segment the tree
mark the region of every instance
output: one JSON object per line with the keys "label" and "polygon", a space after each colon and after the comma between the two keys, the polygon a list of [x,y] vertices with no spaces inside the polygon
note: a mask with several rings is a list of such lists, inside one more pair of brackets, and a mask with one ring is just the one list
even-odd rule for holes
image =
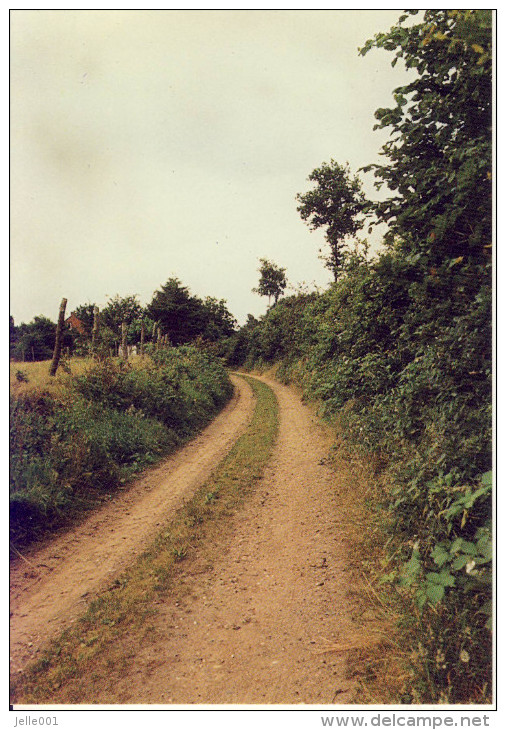
{"label": "tree", "polygon": [[378,34],[359,51],[364,55],[374,47],[396,52],[391,65],[401,60],[407,68],[418,71],[415,80],[394,90],[395,107],[376,110],[377,128],[391,128],[390,138],[381,151],[388,161],[385,165],[373,164],[363,170],[374,170],[377,188],[387,187],[395,195],[373,206],[379,220],[389,225],[389,241],[400,240],[405,251],[428,255],[432,263],[463,256],[481,259],[490,247],[492,236],[492,134],[492,85],[491,81],[492,55],[491,12],[487,10],[425,10],[422,22],[404,28],[404,22],[421,11],[409,10],[388,33]]}
{"label": "tree", "polygon": [[96,305],[95,303],[86,303],[86,304],[77,306],[74,311],[74,313],[76,316],[85,327],[87,336],[91,337],[94,319],[94,309]]}
{"label": "tree", "polygon": [[128,295],[122,298],[118,293],[113,297],[109,298],[109,301],[100,314],[101,324],[120,334],[122,322],[126,322],[129,326],[135,320],[141,317],[143,311],[138,299],[137,295]]}
{"label": "tree", "polygon": [[324,162],[309,175],[308,180],[317,184],[313,189],[296,197],[300,204],[297,209],[304,221],[308,221],[310,229],[326,228],[325,237],[331,251],[322,257],[327,267],[332,273],[336,282],[343,263],[343,251],[347,237],[353,237],[362,227],[364,219],[360,214],[364,212],[365,198],[359,176],[352,177],[348,163],[341,165],[332,159],[329,164]]}
{"label": "tree", "polygon": [[[52,355],[55,342],[55,330],[56,324],[48,318],[44,316],[37,316],[28,324],[22,323],[17,327],[16,338],[16,343],[13,349],[13,356],[18,360],[32,360],[36,361],[50,359]],[[69,332],[65,332],[63,342],[64,347],[70,345],[71,341],[71,336]]]}
{"label": "tree", "polygon": [[18,335],[18,329],[15,324],[14,319],[11,314],[9,317],[9,342],[10,348],[9,346],[10,357],[15,357],[15,351]]}
{"label": "tree", "polygon": [[216,341],[224,337],[228,337],[234,333],[237,323],[235,319],[228,309],[224,299],[219,300],[213,297],[207,296],[202,303],[202,312],[204,316],[204,330],[202,334],[204,339],[211,341]]}
{"label": "tree", "polygon": [[287,285],[286,274],[285,276],[286,269],[278,266],[269,260],[262,258],[260,261],[259,273],[260,271],[260,278],[258,287],[252,289],[252,291],[266,297],[267,295],[270,307],[271,297],[274,297],[274,303],[277,304],[279,298],[283,293]]}
{"label": "tree", "polygon": [[167,334],[172,344],[177,345],[194,341],[198,337],[213,342],[232,333],[235,328],[235,320],[227,308],[225,300],[218,300],[209,296],[204,300],[190,293],[189,289],[176,278],[170,278],[160,289],[154,293],[151,303],[146,308],[146,312],[150,318],[161,326],[162,334]]}
{"label": "tree", "polygon": [[190,294],[189,289],[183,285],[178,278],[170,278],[160,289],[154,293],[151,303],[146,307],[147,314],[154,322],[158,322],[161,327],[162,333],[168,335],[172,344],[177,345],[189,342],[201,334],[200,303],[198,299]]}

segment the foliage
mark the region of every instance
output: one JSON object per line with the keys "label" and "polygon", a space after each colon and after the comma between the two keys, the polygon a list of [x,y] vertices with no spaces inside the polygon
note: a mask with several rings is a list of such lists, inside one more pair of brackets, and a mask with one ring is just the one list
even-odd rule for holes
{"label": "foliage", "polygon": [[137,295],[130,295],[122,297],[118,294],[113,297],[109,298],[108,302],[100,313],[100,318],[101,324],[115,332],[121,333],[121,327],[123,322],[130,325],[142,316],[142,308],[138,300]]}
{"label": "foliage", "polygon": [[[28,324],[22,323],[16,328],[12,319],[10,328],[11,344],[11,355],[15,360],[22,361],[37,361],[51,359],[54,347],[56,324],[46,317],[41,315],[36,317]],[[67,330],[64,335],[63,344],[64,347],[70,346],[72,342],[72,335]]]}
{"label": "foliage", "polygon": [[147,315],[155,322],[159,323],[163,334],[168,334],[172,344],[177,345],[193,342],[199,336],[211,341],[215,341],[233,333],[235,325],[235,320],[227,309],[225,301],[209,297],[203,301],[198,297],[190,294],[189,289],[183,285],[177,278],[171,278],[159,290],[154,293],[152,300],[146,308]]}
{"label": "foliage", "polygon": [[237,324],[235,319],[228,309],[224,299],[219,300],[213,297],[207,296],[202,302],[202,315],[203,325],[201,335],[207,341],[214,342],[231,335],[234,331]]}
{"label": "foliage", "polygon": [[376,110],[377,128],[390,128],[390,139],[382,149],[388,163],[364,168],[374,170],[378,188],[386,186],[395,195],[373,206],[379,220],[388,223],[390,241],[400,235],[405,251],[427,254],[435,264],[448,257],[470,256],[481,259],[492,243],[491,213],[492,197],[492,84],[491,79],[492,15],[490,10],[426,10],[421,22],[405,27],[406,20],[420,11],[408,11],[389,32],[378,34],[361,49],[363,55],[373,47],[382,48],[395,53],[392,66],[400,60],[409,68],[418,72],[413,82],[394,90],[395,107]]}
{"label": "foliage", "polygon": [[[361,252],[348,256],[341,279],[324,293],[286,298],[259,320],[251,319],[236,335],[229,351],[230,362],[251,367],[262,362],[279,363],[278,376],[302,385],[306,397],[320,400],[325,416],[339,422],[340,438],[369,462],[376,463],[386,487],[384,508],[390,512],[396,557],[390,560],[390,577],[416,606],[428,658],[445,645],[446,672],[434,661],[428,669],[432,683],[424,689],[424,701],[460,701],[490,690],[487,649],[490,645],[491,555],[490,475],[491,461],[491,324],[489,276],[486,266],[448,262],[433,275],[420,260],[410,260],[393,248],[369,263]],[[415,702],[419,688],[411,696]]]}
{"label": "foliage", "polygon": [[79,305],[75,308],[74,313],[76,316],[84,326],[88,337],[91,337],[92,330],[94,322],[94,310],[96,305],[93,303],[85,303],[87,304]]}
{"label": "foliage", "polygon": [[18,329],[15,324],[14,319],[11,314],[9,317],[9,354],[10,358],[14,358],[16,344],[18,335],[17,333]]}
{"label": "foliage", "polygon": [[271,297],[274,297],[274,303],[277,304],[279,298],[283,293],[287,285],[285,269],[262,257],[260,261],[259,273],[260,271],[260,278],[258,287],[251,290],[259,295],[268,297],[270,306]]}
{"label": "foliage", "polygon": [[11,498],[11,535],[14,540],[28,542],[44,530],[51,529],[73,516],[76,511],[88,506],[115,489],[131,474],[173,449],[207,423],[231,395],[231,385],[222,366],[210,356],[190,348],[180,348],[158,353],[141,368],[110,360],[96,363],[85,372],[68,381],[67,389],[61,395],[35,390],[19,393],[11,398]]}
{"label": "foliage", "polygon": [[329,164],[324,162],[309,175],[308,180],[317,183],[315,187],[306,193],[297,195],[297,199],[300,204],[297,209],[304,221],[309,221],[310,229],[315,230],[322,227],[326,229],[325,237],[330,249],[329,253],[324,256],[325,265],[333,274],[336,282],[343,264],[343,253],[346,239],[355,235],[361,227],[364,221],[362,214],[365,204],[365,198],[358,175],[352,178],[348,163],[341,165],[332,159]]}

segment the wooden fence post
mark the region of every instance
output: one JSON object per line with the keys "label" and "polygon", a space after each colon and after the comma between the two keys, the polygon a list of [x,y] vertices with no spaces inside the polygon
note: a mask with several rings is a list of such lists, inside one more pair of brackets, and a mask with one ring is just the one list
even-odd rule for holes
{"label": "wooden fence post", "polygon": [[128,360],[127,338],[127,322],[123,321],[121,326],[122,338],[122,342],[121,346],[122,350],[122,356],[124,360]]}
{"label": "wooden fence post", "polygon": [[140,342],[140,355],[143,356],[144,354],[145,331],[145,323],[142,319],[141,323]]}
{"label": "wooden fence post", "polygon": [[92,341],[92,350],[94,354],[97,346],[98,341],[99,329],[99,310],[98,306],[94,306],[93,315]]}
{"label": "wooden fence post", "polygon": [[62,342],[62,338],[67,300],[66,298],[63,298],[60,307],[58,320],[56,328],[55,343],[52,362],[50,367],[49,374],[52,378],[55,376],[57,371],[61,353]]}

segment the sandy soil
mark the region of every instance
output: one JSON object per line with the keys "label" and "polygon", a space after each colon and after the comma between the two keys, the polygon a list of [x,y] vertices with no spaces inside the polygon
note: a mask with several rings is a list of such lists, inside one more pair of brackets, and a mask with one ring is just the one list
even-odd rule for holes
{"label": "sandy soil", "polygon": [[125,491],[75,529],[58,537],[42,548],[35,548],[24,554],[25,560],[18,559],[11,567],[11,669],[15,672],[23,668],[49,639],[71,623],[85,608],[143,549],[188,497],[202,484],[247,426],[253,413],[254,401],[251,389],[242,378],[233,377],[235,391],[232,400],[211,424],[194,440],[137,480]]}
{"label": "sandy soil", "polygon": [[341,473],[330,470],[326,458],[333,438],[329,430],[322,426],[293,390],[270,381],[280,404],[280,433],[274,456],[254,495],[232,520],[228,520],[211,566],[207,556],[183,571],[176,594],[161,598],[154,621],[154,639],[130,643],[124,652],[132,659],[88,700],[103,704],[345,704],[351,702],[354,685],[348,676],[345,650],[364,641],[364,634],[354,621],[354,605],[350,599],[349,536],[342,526],[342,512],[353,498],[353,483],[345,464]]}

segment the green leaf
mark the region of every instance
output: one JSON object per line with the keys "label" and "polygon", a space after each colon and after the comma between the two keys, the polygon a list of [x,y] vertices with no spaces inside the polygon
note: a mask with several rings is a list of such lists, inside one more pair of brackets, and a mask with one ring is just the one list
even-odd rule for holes
{"label": "green leaf", "polygon": [[452,563],[452,568],[455,570],[460,570],[466,565],[467,565],[471,558],[467,555],[463,554],[458,556],[457,556],[453,562]]}
{"label": "green leaf", "polygon": [[427,597],[430,602],[434,604],[440,602],[444,595],[444,588],[442,585],[434,583],[428,583],[425,590]]}
{"label": "green leaf", "polygon": [[440,544],[437,544],[431,553],[431,556],[435,563],[440,566],[449,561],[450,559],[450,555],[446,549]]}
{"label": "green leaf", "polygon": [[486,485],[491,487],[493,483],[493,471],[489,471],[483,474],[482,473],[481,480],[482,484]]}
{"label": "green leaf", "polygon": [[444,570],[439,573],[429,572],[426,577],[428,582],[440,585],[446,587],[451,586],[452,588],[455,584],[455,578],[448,570]]}

